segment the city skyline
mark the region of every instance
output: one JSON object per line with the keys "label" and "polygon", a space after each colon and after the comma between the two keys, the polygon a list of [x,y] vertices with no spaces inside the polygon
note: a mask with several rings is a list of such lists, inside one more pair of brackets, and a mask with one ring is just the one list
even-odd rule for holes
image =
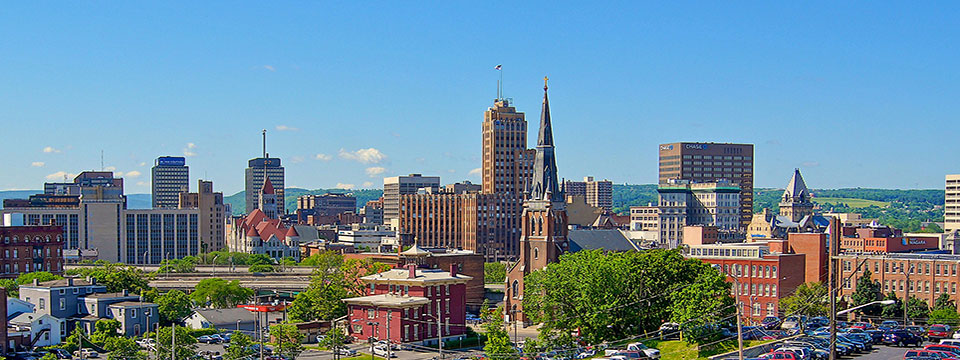
{"label": "city skyline", "polygon": [[[198,179],[212,180],[227,195],[243,190],[242,172],[248,160],[260,156],[260,129],[268,129],[268,151],[285,162],[288,188],[382,188],[382,178],[413,173],[440,176],[444,184],[467,180],[480,184],[482,115],[496,97],[497,65],[503,63],[504,91],[522,113],[537,113],[540,78],[550,76],[560,153],[560,176],[569,180],[592,176],[617,183],[650,184],[657,182],[657,145],[676,141],[755,143],[756,187],[779,187],[793,168],[801,168],[812,187],[943,188],[943,174],[960,172],[957,166],[929,160],[951,152],[949,125],[956,111],[957,73],[951,66],[957,51],[943,45],[957,33],[948,8],[880,6],[872,8],[763,3],[762,8],[624,4],[618,10],[517,4],[505,20],[516,24],[516,36],[482,28],[488,4],[306,6],[296,9],[260,8],[233,9],[222,4],[204,4],[188,12],[163,4],[16,4],[0,17],[0,31],[13,36],[0,47],[5,80],[0,83],[0,114],[10,135],[0,146],[9,170],[0,174],[0,189],[39,189],[44,181],[62,181],[64,175],[99,169],[103,150],[105,169],[120,172],[130,193],[150,193],[149,169],[158,156],[186,156],[192,184]],[[26,12],[51,14],[41,20],[17,15]],[[493,42],[504,51],[483,51]]]}

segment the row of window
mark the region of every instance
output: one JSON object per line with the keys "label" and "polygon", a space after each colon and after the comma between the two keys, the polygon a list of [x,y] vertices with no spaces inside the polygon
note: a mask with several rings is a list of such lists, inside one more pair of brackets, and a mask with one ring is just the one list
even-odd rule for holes
{"label": "row of window", "polygon": [[768,297],[777,297],[777,285],[773,284],[748,284],[741,284],[741,286],[735,289],[731,289],[731,293],[736,293],[736,295],[765,296]]}

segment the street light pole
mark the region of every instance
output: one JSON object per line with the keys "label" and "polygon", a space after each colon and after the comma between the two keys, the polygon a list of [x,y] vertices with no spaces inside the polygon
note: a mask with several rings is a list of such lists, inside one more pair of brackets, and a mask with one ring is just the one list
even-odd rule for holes
{"label": "street light pole", "polygon": [[742,288],[738,277],[725,272],[721,266],[717,268],[726,274],[725,275],[729,276],[734,281],[736,289],[735,303],[737,323],[738,356],[738,360],[744,360],[743,351],[742,321],[742,312],[740,300],[740,292]]}
{"label": "street light pole", "polygon": [[906,282],[903,309],[903,326],[908,326],[908,311],[910,288],[911,287],[910,276],[914,268],[914,265],[909,263],[909,260],[907,260],[907,265],[902,270],[906,278]]}

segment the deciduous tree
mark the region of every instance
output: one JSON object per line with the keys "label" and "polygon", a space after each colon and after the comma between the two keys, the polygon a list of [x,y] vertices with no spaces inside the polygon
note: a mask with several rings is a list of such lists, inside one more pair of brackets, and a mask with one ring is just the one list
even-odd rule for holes
{"label": "deciduous tree", "polygon": [[818,282],[816,283],[804,283],[797,287],[794,294],[780,299],[780,308],[784,313],[792,315],[803,315],[808,317],[823,316],[829,313],[829,305],[828,292],[827,287],[823,284]]}
{"label": "deciduous tree", "polygon": [[519,357],[513,344],[510,340],[508,332],[505,328],[503,315],[504,309],[500,306],[494,310],[486,309],[482,309],[484,322],[481,327],[487,339],[483,349],[487,357],[491,359],[515,359]]}
{"label": "deciduous tree", "polygon": [[[856,285],[856,290],[851,296],[853,306],[857,306],[881,300],[883,295],[880,283],[872,280],[870,270],[866,269],[863,273],[857,280]],[[863,314],[873,316],[880,315],[882,308],[879,304],[875,304],[863,308],[857,311]]]}
{"label": "deciduous tree", "polygon": [[242,287],[238,280],[227,281],[219,278],[209,278],[200,281],[196,286],[195,291],[189,295],[190,299],[195,303],[199,305],[205,305],[214,308],[224,308],[231,307],[248,302],[254,294],[253,290]]}
{"label": "deciduous tree", "polygon": [[154,301],[158,306],[158,312],[162,323],[168,325],[174,322],[178,323],[188,317],[192,312],[192,302],[188,295],[178,290],[171,290],[164,294],[156,297]]}

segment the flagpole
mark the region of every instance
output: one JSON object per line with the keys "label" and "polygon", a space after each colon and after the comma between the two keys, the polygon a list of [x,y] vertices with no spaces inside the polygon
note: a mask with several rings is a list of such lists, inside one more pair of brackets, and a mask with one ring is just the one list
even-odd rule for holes
{"label": "flagpole", "polygon": [[498,97],[502,99],[502,83],[503,79],[502,74],[502,65],[498,70],[500,78],[498,82]]}

